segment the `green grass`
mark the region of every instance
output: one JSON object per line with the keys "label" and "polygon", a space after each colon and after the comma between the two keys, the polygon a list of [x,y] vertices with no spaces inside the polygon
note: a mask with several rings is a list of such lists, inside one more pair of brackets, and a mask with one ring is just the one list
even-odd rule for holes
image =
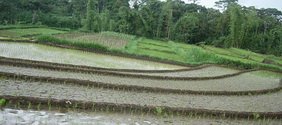
{"label": "green grass", "polygon": [[196,64],[212,63],[216,63],[216,57],[210,54],[204,50],[199,47],[195,46],[186,45],[186,47],[183,47],[184,44],[176,43],[169,41],[171,42],[165,42],[154,40],[147,39],[143,38],[138,38],[140,39],[131,42],[125,47],[125,51],[132,54],[139,55],[143,55],[151,57],[156,57],[161,59],[175,61],[183,63]]}
{"label": "green grass", "polygon": [[[165,42],[161,41],[142,38],[140,38],[137,40],[129,42],[125,48],[125,52],[132,54],[138,55],[142,55],[159,58],[161,59],[175,61],[188,64],[204,64],[208,63],[215,64],[222,64],[245,69],[259,68],[277,70],[281,71],[282,67],[276,65],[270,64],[265,64],[261,63],[264,58],[269,57],[261,54],[257,54],[253,52],[248,51],[234,48],[228,49],[212,47],[213,46],[206,46],[203,48],[198,46],[185,44],[181,43],[171,42],[173,41]],[[279,57],[276,57],[276,61],[282,61]],[[173,53],[167,53],[169,52],[175,52]]]}
{"label": "green grass", "polygon": [[114,32],[106,31],[107,32],[102,32],[99,34],[105,35],[103,36],[114,37],[126,40],[130,41],[135,39],[136,37],[137,36],[126,34]]}
{"label": "green grass", "polygon": [[35,28],[45,27],[47,26],[37,25],[28,25],[24,24],[26,25],[19,24],[17,25],[0,25],[0,30],[15,29],[20,29]]}
{"label": "green grass", "polygon": [[28,36],[43,35],[49,35],[54,34],[65,33],[65,31],[58,30],[54,29],[46,28],[29,28],[27,29],[14,29],[0,30],[0,36],[5,37],[24,37]]}
{"label": "green grass", "polygon": [[154,50],[170,53],[175,53],[173,49],[172,48],[157,46],[153,46],[149,44],[139,43],[138,42],[138,47],[141,48],[150,50]]}

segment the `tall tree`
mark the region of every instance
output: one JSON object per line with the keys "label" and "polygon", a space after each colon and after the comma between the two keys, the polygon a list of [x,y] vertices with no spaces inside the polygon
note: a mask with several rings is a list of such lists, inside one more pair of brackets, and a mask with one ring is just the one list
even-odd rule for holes
{"label": "tall tree", "polygon": [[244,17],[242,13],[241,7],[237,4],[232,4],[230,7],[230,35],[231,41],[229,42],[229,46],[240,48],[241,47],[243,43],[242,44],[243,29]]}
{"label": "tall tree", "polygon": [[164,5],[162,9],[161,14],[158,21],[159,21],[158,27],[158,31],[157,36],[160,37],[164,37],[168,39],[170,39],[173,27],[173,15],[172,0],[167,0],[166,4]]}
{"label": "tall tree", "polygon": [[176,24],[174,30],[174,39],[178,41],[181,41],[187,43],[195,43],[196,35],[197,35],[197,31],[199,27],[199,18],[194,14],[187,14],[179,19]]}
{"label": "tall tree", "polygon": [[95,8],[94,4],[94,0],[88,0],[87,7],[87,13],[85,26],[86,30],[90,31],[94,31],[96,30],[95,25],[95,21],[94,23],[95,19],[94,21],[95,17],[94,12]]}

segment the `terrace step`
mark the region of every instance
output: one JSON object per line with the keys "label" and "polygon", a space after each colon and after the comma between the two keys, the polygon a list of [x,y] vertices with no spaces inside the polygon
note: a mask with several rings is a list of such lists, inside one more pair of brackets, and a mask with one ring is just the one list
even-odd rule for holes
{"label": "terrace step", "polygon": [[44,104],[53,103],[62,106],[73,106],[77,105],[81,108],[93,108],[94,105],[98,107],[105,107],[117,110],[121,109],[124,110],[141,110],[154,112],[152,111],[157,107],[161,107],[163,111],[183,113],[185,114],[191,112],[202,114],[218,115],[220,116],[224,115],[228,116],[253,117],[255,113],[262,117],[275,117],[282,118],[282,108],[281,110],[282,102],[281,98],[282,94],[282,91],[265,95],[249,96],[218,96],[196,95],[162,94],[164,93],[137,92],[112,90],[78,86],[70,85],[54,84],[43,82],[28,82],[21,80],[2,79],[0,82],[0,98],[3,98],[14,101],[31,102],[35,102]]}
{"label": "terrace step", "polygon": [[55,82],[67,83],[71,83],[80,85],[111,88],[135,90],[145,90],[153,92],[172,93],[180,93],[193,94],[226,95],[238,95],[259,94],[263,94],[269,92],[273,92],[281,90],[280,80],[279,79],[259,77],[250,73],[245,73],[232,77],[210,80],[161,80],[141,78],[137,78],[122,76],[116,76],[104,74],[90,73],[68,72],[64,71],[48,70],[32,68],[18,67],[0,65],[0,69],[1,75],[11,77],[17,77],[28,80],[31,79]]}

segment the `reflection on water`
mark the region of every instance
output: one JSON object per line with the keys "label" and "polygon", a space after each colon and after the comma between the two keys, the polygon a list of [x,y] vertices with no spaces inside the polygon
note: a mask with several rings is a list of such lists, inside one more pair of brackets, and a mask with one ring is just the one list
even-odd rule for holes
{"label": "reflection on water", "polygon": [[127,113],[128,114],[122,113],[112,113],[90,112],[86,112],[70,111],[66,113],[60,113],[56,111],[46,111],[24,110],[19,110],[6,108],[0,111],[0,125],[231,125],[229,124],[236,125],[259,124],[276,125],[281,124],[282,121],[278,119],[270,119],[255,120],[247,119],[228,119],[210,118],[206,118],[199,116],[195,117],[183,116],[154,116],[146,114],[142,115],[133,114]]}
{"label": "reflection on water", "polygon": [[166,69],[177,69],[182,68],[182,67],[171,65],[158,63],[134,59],[112,56],[81,51],[61,48],[44,45],[29,43],[6,42],[0,42],[0,56],[8,57],[13,58],[19,58],[32,60],[45,61],[59,63],[79,65],[93,66],[98,67],[110,68],[129,69],[157,70]]}
{"label": "reflection on water", "polygon": [[126,116],[116,114],[96,113],[84,113],[74,112],[60,113],[53,111],[43,111],[25,110],[5,109],[2,111],[0,111],[0,124],[3,125],[43,125],[41,124],[48,125],[93,125],[91,124],[100,125],[129,125],[133,124],[137,125],[148,124],[154,125],[152,124],[157,124],[159,123],[154,123],[144,119],[132,116]]}

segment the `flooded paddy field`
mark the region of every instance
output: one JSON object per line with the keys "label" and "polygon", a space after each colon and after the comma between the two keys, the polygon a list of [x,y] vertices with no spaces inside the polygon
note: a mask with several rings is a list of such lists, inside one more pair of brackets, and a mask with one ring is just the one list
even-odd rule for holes
{"label": "flooded paddy field", "polygon": [[31,43],[6,42],[0,42],[0,56],[14,58],[26,59],[33,60],[51,62],[67,64],[80,65],[109,68],[126,69],[158,70],[171,69],[180,69],[184,67],[179,66],[173,65],[160,63],[147,61],[128,58],[100,54],[81,51],[55,47],[50,46]]}
{"label": "flooded paddy field", "polygon": [[0,113],[0,124],[4,124],[15,125],[19,124],[24,125],[35,125],[48,124],[52,125],[56,124],[63,125],[160,125],[164,124],[169,125],[181,125],[185,124],[202,125],[209,125],[213,124],[220,125],[227,125],[258,124],[277,125],[281,123],[281,120],[263,119],[265,120],[249,120],[239,119],[235,120],[231,119],[208,118],[202,117],[194,117],[172,116],[156,116],[147,114],[143,115],[139,114],[111,113],[98,112],[84,111],[69,111],[61,114],[58,110],[46,110],[19,109],[5,108]]}
{"label": "flooded paddy field", "polygon": [[[78,66],[85,66],[107,68],[111,68],[114,70],[106,69],[94,69],[85,72],[78,70],[61,70],[64,66],[56,68],[55,64],[37,66],[30,63],[20,64],[21,60],[18,63],[8,64],[4,62],[0,64],[0,97],[7,99],[8,104],[3,107],[0,104],[0,124],[4,124],[15,125],[19,124],[28,125],[51,124],[70,125],[76,124],[121,125],[150,125],[169,124],[173,125],[192,124],[200,125],[204,124],[220,124],[224,125],[229,124],[233,125],[248,124],[269,124],[277,125],[281,124],[282,110],[282,79],[282,74],[274,72],[261,70],[253,71],[246,71],[211,65],[193,68],[134,59],[60,48],[37,44],[27,43],[5,42],[0,42],[0,56],[10,58],[23,59],[64,64],[70,64]],[[97,107],[98,111],[91,109],[82,110],[79,106],[74,105],[79,103],[88,104],[106,105],[106,107]],[[192,111],[197,113],[191,115],[165,112],[165,110]],[[35,105],[28,109],[29,105],[24,108],[19,104],[24,104],[33,99]],[[134,111],[138,110],[138,106],[142,108],[154,109],[143,113]],[[51,100],[52,107],[40,109],[40,105],[49,105],[49,100]],[[68,109],[60,110],[61,106],[65,107],[70,105],[74,108]],[[110,111],[106,110],[109,105],[117,106]],[[237,114],[234,117],[229,114],[230,117],[225,117],[225,113]],[[200,93],[181,93],[181,91],[191,91]],[[133,69],[137,71],[117,70],[114,69]],[[262,93],[252,93],[252,92],[268,90]],[[148,72],[138,72],[138,70],[148,70]],[[125,112],[118,112],[119,109],[126,110]],[[198,78],[196,79],[179,79],[181,78]],[[247,114],[243,117],[235,117],[238,115],[243,115]],[[59,102],[62,101],[61,105],[54,105]],[[212,94],[219,91],[222,94]],[[172,90],[163,92],[160,90]],[[167,79],[168,76],[173,79]],[[124,108],[124,105],[129,107]]]}
{"label": "flooded paddy field", "polygon": [[116,104],[131,104],[143,106],[165,106],[177,108],[207,109],[212,110],[228,111],[249,112],[282,112],[282,102],[281,98],[282,94],[282,91],[275,92],[262,95],[238,96],[227,96],[205,95],[198,95],[176,94],[152,93],[144,91],[145,92],[124,91],[109,89],[86,87],[64,84],[55,84],[44,82],[36,82],[20,80],[15,80],[2,78],[0,85],[0,95],[23,96],[32,97],[49,98],[60,99],[84,101],[113,103]]}
{"label": "flooded paddy field", "polygon": [[68,72],[62,71],[48,70],[32,68],[17,67],[0,65],[0,72],[12,73],[24,75],[33,76],[57,78],[61,78],[81,80],[111,84],[116,85],[139,86],[143,87],[160,88],[166,89],[183,90],[206,91],[249,91],[258,90],[271,89],[276,88],[282,86],[279,84],[280,80],[279,78],[274,78],[262,77],[255,75],[251,73],[245,73],[233,77],[229,77],[220,79],[206,80],[165,80],[149,79],[143,78],[125,77],[108,75],[91,73]]}

